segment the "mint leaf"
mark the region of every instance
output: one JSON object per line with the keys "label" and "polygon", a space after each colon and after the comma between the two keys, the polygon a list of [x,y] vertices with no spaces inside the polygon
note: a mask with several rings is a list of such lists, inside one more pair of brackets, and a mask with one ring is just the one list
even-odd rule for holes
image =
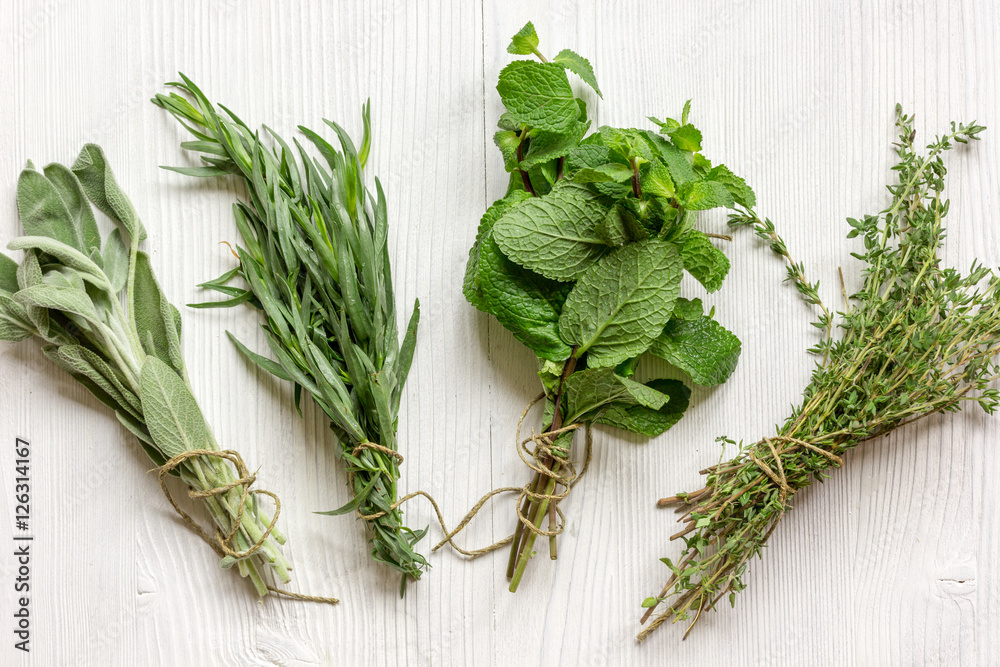
{"label": "mint leaf", "polygon": [[669,399],[669,397],[647,386],[616,374],[612,367],[590,368],[574,373],[567,378],[564,385],[567,409],[566,417],[567,423],[583,421],[591,421],[600,416],[605,407],[617,402],[629,405],[641,405],[654,410],[662,408]]}
{"label": "mint leaf", "polygon": [[682,151],[675,145],[654,132],[646,131],[645,136],[647,143],[663,161],[671,177],[676,188],[680,188],[690,182],[694,181],[697,177],[691,165],[690,155]]}
{"label": "mint leaf", "polygon": [[505,255],[516,263],[553,280],[572,280],[609,250],[596,232],[607,211],[597,195],[584,186],[571,183],[561,184],[549,194],[528,200],[499,219],[493,230],[495,240]]}
{"label": "mint leaf", "polygon": [[516,132],[511,130],[502,130],[494,133],[494,142],[501,152],[504,162],[506,172],[512,172],[518,169],[517,153],[517,149],[520,143],[520,138]]}
{"label": "mint leaf", "polygon": [[741,350],[741,343],[737,337],[709,317],[703,316],[693,320],[672,319],[649,349],[651,353],[662,358],[689,374],[693,381],[702,386],[712,386],[724,382],[736,367]]}
{"label": "mint leaf", "polygon": [[650,162],[654,157],[649,145],[644,136],[644,131],[628,128],[616,128],[605,126],[600,126],[599,131],[604,144],[610,152],[613,158],[617,156],[624,162]]}
{"label": "mint leaf", "polygon": [[698,299],[689,300],[680,296],[676,301],[671,320],[694,320],[700,318],[704,313],[702,301]]}
{"label": "mint leaf", "polygon": [[676,146],[682,150],[693,153],[701,150],[702,133],[691,124],[684,124],[668,132],[668,135]]}
{"label": "mint leaf", "polygon": [[512,121],[537,129],[559,133],[567,132],[578,119],[579,109],[564,70],[559,65],[525,60],[518,60],[507,65],[500,74],[497,89]]}
{"label": "mint leaf", "polygon": [[520,31],[513,36],[510,44],[507,49],[509,53],[517,55],[528,55],[536,53],[539,42],[535,29],[532,23],[528,22]]}
{"label": "mint leaf", "polygon": [[600,259],[589,269],[583,272],[567,299],[560,318],[559,327],[564,342],[577,346],[576,354],[588,353],[587,362],[590,367],[613,366],[628,358],[637,356],[649,347],[669,318],[679,291],[682,269],[681,259],[674,245],[658,239],[646,239],[615,250]]}
{"label": "mint leaf", "polygon": [[469,257],[463,282],[463,293],[468,301],[477,308],[486,312],[490,312],[481,292],[478,276],[479,271],[480,251],[484,243],[492,238],[492,229],[496,221],[517,204],[532,197],[526,192],[521,190],[512,192],[504,198],[496,201],[490,206],[481,218],[475,241],[469,252]]}
{"label": "mint leaf", "polygon": [[534,130],[529,134],[528,149],[519,167],[526,170],[544,162],[567,155],[571,149],[575,147],[586,133],[590,126],[589,122],[578,122],[570,126],[569,130],[564,133],[557,133]]}
{"label": "mint leaf", "polygon": [[598,236],[607,244],[611,246],[618,247],[622,246],[630,240],[630,234],[623,220],[621,211],[618,206],[612,206],[596,230]]}
{"label": "mint leaf", "polygon": [[687,120],[689,116],[691,105],[691,101],[689,98],[685,103],[683,107],[681,119],[680,124],[687,124]]}
{"label": "mint leaf", "polygon": [[573,51],[568,49],[563,49],[551,62],[558,64],[575,73],[586,83],[603,99],[603,96],[599,88],[593,68],[588,60]]}
{"label": "mint leaf", "polygon": [[548,280],[521,267],[507,259],[492,239],[487,239],[480,251],[478,280],[483,298],[489,310],[505,328],[540,357],[554,361],[563,361],[571,355],[571,348],[560,339],[557,326],[561,309],[571,285]]}
{"label": "mint leaf", "polygon": [[705,210],[720,207],[732,207],[735,202],[733,195],[729,192],[728,188],[721,183],[710,180],[693,181],[689,186],[682,190],[681,202],[684,207],[691,210]]}
{"label": "mint leaf", "polygon": [[671,198],[675,196],[675,191],[674,184],[666,165],[659,159],[653,161],[652,165],[646,170],[641,179],[641,188],[643,193],[647,195],[652,195],[667,198]]}
{"label": "mint leaf", "polygon": [[678,242],[678,247],[682,260],[685,269],[711,293],[720,288],[730,268],[730,262],[724,253],[713,245],[709,237],[702,232],[695,230],[690,230],[681,237]]}
{"label": "mint leaf", "polygon": [[621,402],[611,403],[596,420],[598,423],[651,437],[660,435],[680,420],[688,406],[691,390],[680,380],[658,379],[646,383],[648,387],[667,396],[669,400],[658,410],[642,405],[631,405]]}
{"label": "mint leaf", "polygon": [[[579,146],[569,151],[564,167],[567,172],[572,172],[585,167],[595,167],[610,162],[610,155],[607,147],[602,144],[596,143],[581,143]],[[601,135],[595,134],[591,137],[598,137]]]}
{"label": "mint leaf", "polygon": [[754,207],[756,203],[755,194],[752,189],[748,186],[744,179],[736,175],[732,172],[724,165],[717,165],[708,172],[707,179],[721,183],[730,193],[735,201],[745,208],[750,209]]}
{"label": "mint leaf", "polygon": [[631,179],[634,172],[629,166],[616,162],[610,162],[596,167],[584,167],[576,171],[573,176],[573,181],[579,183],[594,183],[611,182],[622,183]]}

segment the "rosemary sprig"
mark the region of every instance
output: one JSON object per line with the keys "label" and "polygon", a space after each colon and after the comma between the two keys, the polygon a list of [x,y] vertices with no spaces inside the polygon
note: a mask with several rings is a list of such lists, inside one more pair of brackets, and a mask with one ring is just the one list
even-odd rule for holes
{"label": "rosemary sprig", "polygon": [[[691,620],[691,627],[726,594],[735,605],[735,594],[745,588],[743,577],[750,559],[759,555],[781,517],[790,509],[792,496],[843,463],[842,454],[859,445],[933,413],[958,411],[965,402],[974,402],[991,414],[997,407],[1000,393],[989,386],[1000,370],[994,358],[1000,348],[1000,278],[975,261],[967,275],[942,267],[937,253],[945,236],[944,220],[950,205],[942,196],[946,169],[941,155],[956,144],[976,139],[985,128],[975,123],[952,126],[951,132],[930,143],[924,156],[914,148],[913,118],[897,107],[897,183],[888,186],[893,202],[877,215],[847,220],[852,228],[848,236],[864,238],[865,252],[853,255],[863,262],[864,287],[851,297],[852,305],[840,315],[843,337],[832,342],[829,336],[813,350],[823,355],[799,406],[776,435],[753,443],[732,460],[707,468],[705,488],[659,501],[662,506],[681,502],[685,528],[673,537],[683,539],[686,546],[679,562],[663,559],[673,573],[659,596],[647,599],[645,621],[657,605],[666,600],[671,605],[638,635],[640,640],[665,621]],[[793,263],[770,221],[761,221],[750,209],[732,218],[733,226],[750,226],[789,262],[789,276],[808,301],[823,309],[819,326],[830,331],[829,311],[822,305],[815,286],[806,281],[800,264]]]}
{"label": "rosemary sprig", "polygon": [[[427,531],[407,529],[396,503],[400,457],[397,452],[396,427],[399,402],[414,350],[420,304],[416,303],[404,339],[399,343],[388,250],[386,200],[377,178],[373,194],[366,188],[363,171],[371,143],[369,105],[363,111],[365,134],[359,150],[339,125],[326,121],[339,137],[340,152],[309,128],[299,127],[326,162],[312,158],[296,139],[296,154],[282,138],[265,127],[276,147],[265,147],[259,136],[224,106],[222,116],[190,79],[181,75],[183,82],[170,84],[186,94],[157,95],[152,101],[168,111],[197,138],[180,146],[201,153],[206,167],[172,169],[193,176],[236,175],[247,187],[249,198],[234,205],[234,214],[242,239],[238,267],[201,286],[227,294],[228,300],[200,305],[222,307],[247,302],[263,311],[268,344],[275,361],[254,353],[233,337],[241,352],[270,373],[294,383],[297,406],[303,388],[324,411],[341,442],[340,452],[354,497],[345,507],[321,514],[358,513],[370,530],[371,557],[403,573],[402,588],[409,578],[418,579],[427,562],[413,547]],[[237,275],[247,281],[247,290],[227,285]]]}
{"label": "rosemary sprig", "polygon": [[[254,480],[236,451],[221,451],[193,396],[181,352],[181,317],[160,289],[147,255],[138,248],[146,233],[128,197],[120,189],[100,146],[87,144],[71,168],[52,163],[39,172],[30,162],[18,180],[17,202],[25,235],[10,242],[9,249],[25,251],[20,265],[0,253],[0,339],[14,342],[33,336],[41,340],[43,352],[113,411],[159,469],[161,485],[170,497],[164,478],[169,474],[179,476],[210,514],[218,532],[212,540],[171,500],[178,512],[220,555],[223,568],[236,567],[241,576],[249,578],[262,598],[270,591],[301,597],[269,587],[262,574],[269,569],[280,582],[289,582],[288,564],[277,545],[285,543],[273,520],[264,511],[254,494],[270,492],[249,489]],[[115,222],[116,227],[103,244],[90,202]],[[235,465],[236,475],[226,461]]]}

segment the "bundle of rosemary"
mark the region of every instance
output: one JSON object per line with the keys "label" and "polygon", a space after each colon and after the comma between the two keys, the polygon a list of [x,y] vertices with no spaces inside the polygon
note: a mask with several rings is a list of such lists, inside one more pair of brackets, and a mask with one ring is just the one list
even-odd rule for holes
{"label": "bundle of rosemary", "polygon": [[788,276],[808,302],[823,309],[817,326],[826,331],[825,339],[811,351],[823,356],[803,396],[803,401],[774,436],[764,438],[744,448],[734,459],[707,468],[705,488],[661,500],[660,506],[681,503],[685,528],[672,538],[682,538],[686,547],[679,563],[664,559],[672,574],[658,597],[646,599],[644,623],[658,604],[667,600],[670,606],[639,634],[640,640],[665,621],[691,619],[691,627],[726,594],[735,605],[735,594],[745,588],[743,579],[749,560],[760,553],[783,515],[790,509],[793,495],[843,464],[843,455],[852,448],[928,415],[959,410],[966,401],[975,403],[991,414],[997,407],[1000,393],[989,386],[1000,370],[994,358],[1000,348],[1000,279],[975,261],[967,275],[942,266],[937,252],[945,237],[944,220],[950,205],[942,196],[946,169],[941,155],[955,144],[977,139],[984,126],[952,124],[951,132],[930,143],[924,156],[915,151],[913,119],[896,106],[896,124],[899,129],[897,183],[888,186],[892,204],[878,214],[850,220],[850,237],[862,236],[866,252],[853,255],[864,263],[864,284],[841,317],[842,338],[832,340],[833,317],[820,300],[816,284],[807,283],[801,264],[793,262],[770,220],[761,221],[750,209],[731,217],[733,227],[749,226],[789,263]]}
{"label": "bundle of rosemary", "polygon": [[[324,161],[312,158],[296,140],[297,155],[281,137],[265,127],[276,147],[265,147],[259,136],[227,108],[221,116],[197,86],[181,73],[182,82],[170,84],[188,95],[157,95],[152,101],[168,111],[197,138],[180,146],[203,154],[204,167],[170,169],[184,174],[201,177],[236,175],[248,189],[249,197],[232,208],[243,242],[237,249],[240,265],[216,279],[200,285],[229,296],[227,300],[198,305],[205,307],[227,307],[246,302],[262,310],[266,320],[263,326],[274,360],[254,353],[230,335],[239,350],[261,368],[295,385],[296,407],[304,389],[327,415],[341,442],[340,452],[354,498],[343,507],[321,514],[357,513],[371,532],[371,557],[401,572],[403,590],[409,578],[418,579],[427,562],[413,547],[427,532],[404,526],[396,490],[402,458],[397,451],[396,424],[402,389],[412,361],[420,306],[416,302],[403,341],[399,343],[388,249],[386,200],[377,178],[373,194],[366,187],[363,170],[370,150],[370,106],[363,108],[364,136],[359,150],[339,124],[326,121],[339,137],[341,152],[309,128],[299,128],[318,150]],[[237,276],[247,283],[246,289],[228,285]]]}
{"label": "bundle of rosemary", "polygon": [[[179,312],[167,301],[154,276],[148,256],[137,248],[146,234],[130,200],[119,187],[100,147],[89,143],[71,168],[52,163],[38,172],[30,162],[18,180],[17,204],[25,235],[12,241],[7,248],[25,251],[20,265],[0,253],[0,340],[17,341],[33,336],[41,339],[43,352],[113,411],[159,469],[160,484],[176,510],[220,555],[223,568],[236,567],[242,577],[249,577],[261,598],[270,591],[284,593],[267,585],[262,573],[268,569],[282,582],[290,581],[288,564],[276,545],[285,541],[275,526],[280,504],[271,519],[257,500],[260,493],[278,499],[268,491],[249,489],[255,479],[235,451],[220,451],[191,391],[181,353],[181,320]],[[217,527],[211,538],[172,500],[164,477],[175,474],[191,489],[190,496],[201,501]],[[117,224],[103,244],[89,200]]]}
{"label": "bundle of rosemary", "polygon": [[754,206],[754,194],[744,181],[721,164],[713,166],[701,151],[702,133],[688,121],[690,105],[686,103],[679,120],[650,118],[657,130],[604,127],[590,134],[585,102],[574,96],[566,71],[575,73],[600,96],[593,69],[588,61],[567,48],[548,61],[538,50],[539,40],[530,22],[512,38],[508,52],[533,57],[513,61],[500,73],[497,89],[506,108],[494,138],[510,175],[507,193],[484,213],[469,259],[463,290],[472,305],[490,314],[537,355],[545,405],[542,431],[522,441],[518,426],[518,453],[535,475],[524,487],[500,489],[518,492],[517,524],[511,542],[507,572],[511,592],[517,589],[539,535],[549,538],[549,557],[556,559],[556,538],[566,525],[559,505],[587,467],[590,437],[582,466],[573,461],[573,431],[594,422],[650,437],[663,433],[684,416],[691,390],[680,380],[656,379],[642,383],[632,378],[647,351],[684,371],[699,385],[716,385],[726,380],[736,366],[741,347],[738,338],[704,313],[701,301],[678,296],[685,271],[709,293],[720,289],[730,267],[727,257],[696,224],[698,212],[720,207]]}

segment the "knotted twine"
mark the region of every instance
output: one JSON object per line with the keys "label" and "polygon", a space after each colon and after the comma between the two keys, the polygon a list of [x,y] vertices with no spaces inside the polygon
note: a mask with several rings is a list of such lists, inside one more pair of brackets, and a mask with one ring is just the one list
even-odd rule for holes
{"label": "knotted twine", "polygon": [[[580,428],[583,424],[576,424],[536,434],[533,429],[530,437],[521,440],[522,425],[530,409],[546,396],[542,393],[531,401],[524,409],[517,424],[516,439],[518,455],[527,466],[541,475],[555,480],[556,487],[551,494],[543,493],[530,482],[521,487],[501,487],[484,494],[463,518],[454,530],[449,531],[439,505],[431,495],[423,491],[417,491],[410,493],[391,504],[388,509],[365,515],[360,508],[355,512],[362,520],[373,520],[384,516],[409,500],[418,496],[426,498],[432,505],[445,537],[432,548],[432,552],[448,544],[457,552],[473,559],[513,542],[514,533],[485,547],[476,549],[463,549],[454,542],[454,537],[466,528],[471,521],[491,498],[503,493],[518,493],[516,509],[519,521],[528,530],[540,536],[553,537],[565,531],[565,517],[558,504],[588,469],[592,456],[592,435],[588,426],[584,462],[578,473],[572,461],[565,459],[566,449],[554,445],[555,439],[561,434]],[[546,531],[535,524],[521,511],[521,503],[527,496],[536,501],[548,499],[559,520]],[[400,465],[404,459],[400,453],[382,445],[369,441],[362,441],[351,452],[354,457],[364,450],[374,450],[396,459]],[[354,471],[350,471],[348,482],[350,488],[354,488]],[[562,471],[552,469],[557,461]]]}
{"label": "knotted twine", "polygon": [[779,452],[774,443],[779,442],[789,443],[806,448],[827,457],[839,467],[843,467],[843,459],[835,454],[803,440],[788,436],[764,437],[760,442],[766,444],[770,452],[773,461],[777,470],[773,469],[766,461],[756,454],[755,448],[750,448],[747,453],[748,457],[780,490],[779,498],[781,505],[785,506],[788,496],[796,491],[788,484],[781,459],[781,455],[788,452],[784,451]]}
{"label": "knotted twine", "polygon": [[[217,450],[200,449],[186,451],[173,457],[155,469],[160,486],[171,505],[190,528],[196,532],[221,557],[229,556],[235,559],[246,559],[261,549],[273,531],[281,510],[280,500],[276,494],[264,489],[250,489],[256,480],[256,473],[250,473],[239,453],[233,450]],[[222,495],[233,489],[241,488],[239,505],[230,530],[224,535],[217,525],[213,539],[177,503],[168,488],[166,478],[169,473],[187,460],[201,456],[222,459],[230,462],[236,470],[237,479],[213,488],[198,491],[189,488],[188,495],[193,499],[203,499]],[[244,517],[248,500],[252,494],[267,495],[275,501],[275,511],[262,536],[247,549],[240,551],[231,547]],[[335,604],[340,601],[336,598],[305,595],[284,590],[268,585],[266,589],[276,594],[300,600]]]}

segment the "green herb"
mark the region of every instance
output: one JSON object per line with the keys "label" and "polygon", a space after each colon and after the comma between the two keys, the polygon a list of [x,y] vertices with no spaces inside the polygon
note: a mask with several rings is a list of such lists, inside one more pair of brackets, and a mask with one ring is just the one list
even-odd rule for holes
{"label": "green herb", "polygon": [[530,22],[513,39],[508,51],[538,58],[511,62],[500,74],[497,89],[506,108],[494,139],[512,176],[506,195],[486,211],[470,254],[463,290],[469,302],[491,315],[537,355],[546,400],[544,433],[519,444],[523,456],[536,475],[523,489],[507,572],[512,592],[517,589],[538,534],[550,537],[550,557],[555,558],[555,537],[563,530],[558,504],[579,476],[571,462],[572,430],[595,422],[654,437],[674,425],[687,407],[690,390],[681,381],[660,379],[642,383],[631,380],[640,359],[647,351],[686,371],[697,384],[714,385],[727,380],[740,354],[740,341],[703,312],[702,302],[679,297],[685,270],[709,292],[719,289],[729,269],[728,259],[695,224],[698,211],[717,207],[754,206],[754,195],[745,182],[722,165],[713,166],[701,152],[702,134],[688,122],[689,104],[685,105],[680,119],[652,120],[658,131],[604,127],[591,134],[585,102],[574,95],[567,70],[601,95],[590,61],[566,49],[549,62],[538,50],[538,38]]}
{"label": "green herb", "polygon": [[[419,311],[417,302],[401,345],[398,336],[388,248],[386,199],[376,178],[374,194],[366,188],[363,171],[371,142],[369,108],[363,110],[365,134],[359,150],[339,125],[326,121],[339,137],[340,152],[309,128],[299,127],[324,160],[315,159],[295,140],[298,157],[281,137],[265,127],[276,147],[266,147],[255,132],[228,110],[222,116],[188,77],[174,85],[187,95],[157,95],[152,101],[167,110],[197,138],[181,147],[201,153],[206,166],[173,170],[195,176],[236,175],[247,187],[249,198],[234,205],[234,213],[243,243],[238,249],[239,266],[203,286],[229,296],[228,300],[198,305],[224,307],[246,302],[264,311],[264,328],[273,359],[258,355],[230,336],[241,352],[265,370],[295,385],[296,405],[304,388],[330,419],[341,444],[340,452],[354,497],[345,507],[321,514],[357,513],[365,522],[371,535],[371,557],[403,573],[402,582],[419,578],[427,561],[412,548],[427,531],[405,528],[397,499],[400,457],[397,452],[396,423],[402,390],[413,356]],[[241,289],[227,284],[238,276],[249,286]]]}
{"label": "green herb", "polygon": [[[163,475],[169,472],[179,477],[202,502],[219,531],[213,541],[174,503],[174,507],[221,555],[223,568],[236,566],[241,576],[249,577],[261,598],[271,590],[261,574],[268,569],[282,582],[289,582],[288,564],[276,546],[285,540],[257,501],[257,491],[248,490],[252,480],[236,452],[220,451],[191,391],[181,353],[181,320],[179,312],[167,301],[154,276],[148,256],[137,248],[146,234],[130,200],[119,187],[101,148],[89,143],[71,168],[52,163],[39,172],[30,162],[20,176],[17,189],[17,204],[25,235],[12,241],[7,248],[25,251],[21,264],[0,253],[0,339],[14,342],[33,336],[41,339],[44,353],[113,410],[122,424],[137,437],[141,446]],[[90,201],[117,224],[103,245]],[[235,476],[226,461],[233,462],[240,477]]]}
{"label": "green herb", "polygon": [[730,219],[733,227],[749,226],[788,262],[788,276],[808,302],[821,307],[822,315],[816,325],[827,333],[812,351],[823,357],[803,395],[803,401],[776,434],[742,448],[734,459],[708,468],[705,488],[661,500],[661,505],[683,502],[685,528],[672,538],[683,538],[686,547],[679,563],[662,559],[673,573],[659,597],[646,599],[644,621],[662,600],[671,604],[639,635],[641,639],[666,620],[691,619],[691,627],[726,594],[735,605],[735,594],[745,587],[743,579],[749,560],[760,553],[781,517],[790,509],[792,496],[841,465],[846,451],[930,414],[958,411],[966,401],[977,403],[989,414],[996,410],[1000,394],[989,386],[1000,370],[993,358],[1000,349],[1000,279],[975,261],[967,275],[941,266],[937,252],[946,234],[943,222],[950,204],[942,196],[946,170],[941,154],[955,145],[976,139],[985,128],[975,124],[952,126],[952,132],[931,142],[923,156],[914,149],[913,119],[897,108],[897,183],[888,186],[893,202],[877,215],[847,220],[852,228],[847,237],[863,237],[866,252],[853,255],[863,263],[864,285],[839,319],[843,337],[832,339],[833,319],[820,300],[816,284],[807,283],[801,264],[794,263],[770,220],[761,221],[750,207]]}

